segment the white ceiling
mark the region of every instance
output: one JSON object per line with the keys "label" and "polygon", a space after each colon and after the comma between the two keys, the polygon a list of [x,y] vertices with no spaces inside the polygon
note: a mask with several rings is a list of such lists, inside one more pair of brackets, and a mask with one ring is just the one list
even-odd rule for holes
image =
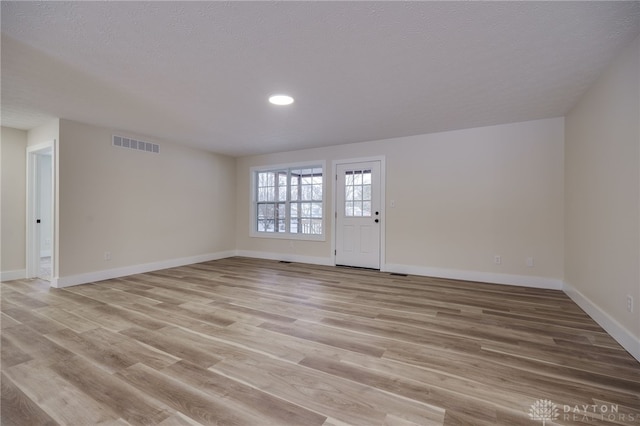
{"label": "white ceiling", "polygon": [[[241,155],[324,146],[551,117],[563,116],[624,46],[640,34],[640,2],[137,2],[1,2],[2,54],[2,125],[29,130],[56,116],[131,132],[163,140],[172,140],[226,154]],[[291,107],[275,107],[266,102],[269,94],[285,91],[297,100]]]}

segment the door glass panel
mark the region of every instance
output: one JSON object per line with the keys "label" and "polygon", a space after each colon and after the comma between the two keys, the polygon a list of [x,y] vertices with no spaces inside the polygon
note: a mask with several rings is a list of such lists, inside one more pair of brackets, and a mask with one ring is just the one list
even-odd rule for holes
{"label": "door glass panel", "polygon": [[363,206],[362,208],[363,216],[367,217],[371,217],[371,201],[363,201]]}
{"label": "door glass panel", "polygon": [[363,170],[351,170],[345,172],[345,217],[371,217],[371,169]]}
{"label": "door glass panel", "polygon": [[345,216],[350,217],[354,216],[354,202],[352,201],[348,201],[346,202],[345,203]]}

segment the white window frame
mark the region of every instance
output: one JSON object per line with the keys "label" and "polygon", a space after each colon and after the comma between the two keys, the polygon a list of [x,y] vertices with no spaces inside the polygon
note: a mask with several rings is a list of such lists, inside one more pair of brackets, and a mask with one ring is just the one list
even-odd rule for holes
{"label": "white window frame", "polygon": [[[322,160],[320,161],[309,161],[292,163],[257,166],[250,168],[250,198],[249,233],[250,237],[263,238],[293,240],[326,241],[327,229],[327,213],[328,209],[327,200],[327,185],[328,177],[326,165],[326,161]],[[256,177],[258,172],[263,172],[303,168],[309,168],[312,167],[318,167],[322,169],[322,234],[308,234],[284,232],[259,232],[256,227],[257,219],[257,181]]]}

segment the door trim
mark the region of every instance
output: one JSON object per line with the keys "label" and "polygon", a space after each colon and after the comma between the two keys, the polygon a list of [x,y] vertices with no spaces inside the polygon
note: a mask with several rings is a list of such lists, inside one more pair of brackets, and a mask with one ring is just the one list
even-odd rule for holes
{"label": "door trim", "polygon": [[57,218],[56,205],[57,193],[56,189],[57,183],[57,157],[56,140],[52,140],[47,142],[35,145],[27,146],[26,153],[26,170],[27,177],[26,198],[26,278],[35,278],[39,275],[40,253],[38,249],[39,245],[38,239],[39,233],[36,226],[37,206],[36,198],[37,155],[48,150],[51,154],[51,181],[52,185],[51,200],[51,257],[52,267],[50,279],[50,283],[54,283],[57,276],[57,257],[58,253],[57,228]]}
{"label": "door trim", "polygon": [[332,161],[332,175],[330,175],[332,192],[331,215],[331,254],[332,264],[336,266],[336,247],[337,231],[336,227],[337,205],[337,169],[338,165],[343,164],[359,163],[375,161],[380,161],[380,210],[382,219],[382,223],[380,229],[380,271],[386,271],[386,200],[385,196],[386,186],[386,156],[373,156],[371,157],[365,157],[342,159]]}

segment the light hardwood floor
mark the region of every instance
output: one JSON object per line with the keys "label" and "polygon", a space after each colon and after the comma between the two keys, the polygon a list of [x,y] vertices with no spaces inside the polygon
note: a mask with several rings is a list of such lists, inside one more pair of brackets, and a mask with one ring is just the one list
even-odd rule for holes
{"label": "light hardwood floor", "polygon": [[[133,424],[183,425],[206,424],[257,425],[376,425],[543,424],[529,417],[532,404],[543,398],[558,406],[558,424],[640,424],[640,365],[562,292],[411,276],[407,277],[372,271],[238,258],[232,258],[56,290],[41,280],[2,283],[2,425],[118,425]],[[564,413],[564,405],[588,410],[586,414]]]}

